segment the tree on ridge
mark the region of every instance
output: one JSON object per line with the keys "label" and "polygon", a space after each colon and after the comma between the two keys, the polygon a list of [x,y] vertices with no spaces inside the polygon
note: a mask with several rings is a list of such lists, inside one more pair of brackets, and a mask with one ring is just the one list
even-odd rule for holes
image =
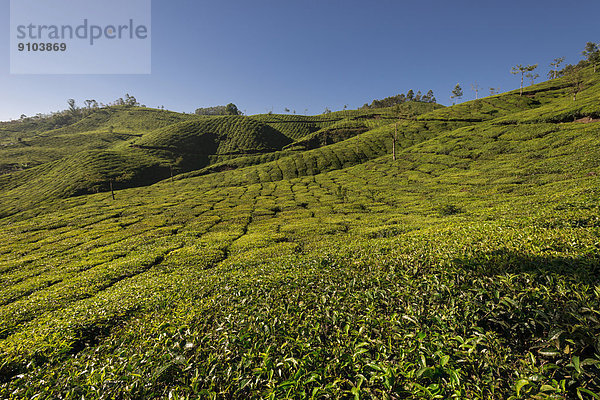
{"label": "tree on ridge", "polygon": [[453,100],[462,98],[463,94],[463,91],[460,85],[460,84],[457,83],[455,87],[452,91],[452,95],[449,97]]}
{"label": "tree on ridge", "polygon": [[592,64],[594,68],[594,73],[596,72],[597,66],[597,65],[600,61],[600,50],[597,44],[593,42],[587,42],[585,48],[582,53],[582,55],[586,57],[586,60]]}
{"label": "tree on ridge", "polygon": [[552,63],[550,63],[552,70],[548,73],[548,77],[551,79],[555,79],[558,77],[560,65],[565,61],[565,57],[558,57],[560,58],[555,58]]}
{"label": "tree on ridge", "polygon": [[524,66],[520,64],[517,65],[511,69],[511,74],[516,75],[521,74],[520,92],[520,96],[522,96],[523,92],[523,82],[525,73],[529,72],[533,72],[538,66],[538,64]]}

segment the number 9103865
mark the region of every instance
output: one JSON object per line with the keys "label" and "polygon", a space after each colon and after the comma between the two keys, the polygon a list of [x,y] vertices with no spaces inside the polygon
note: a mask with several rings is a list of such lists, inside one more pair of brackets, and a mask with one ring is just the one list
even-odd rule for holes
{"label": "number 9103865", "polygon": [[55,52],[59,52],[59,51],[63,52],[67,50],[67,46],[66,43],[18,43],[18,51],[50,52],[54,51]]}

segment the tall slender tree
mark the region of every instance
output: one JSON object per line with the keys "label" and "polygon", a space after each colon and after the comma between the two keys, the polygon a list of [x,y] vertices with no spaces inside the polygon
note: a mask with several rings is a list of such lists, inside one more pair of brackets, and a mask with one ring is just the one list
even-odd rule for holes
{"label": "tall slender tree", "polygon": [[524,66],[520,64],[519,64],[517,65],[511,69],[511,74],[515,75],[521,74],[520,93],[521,97],[523,93],[523,82],[525,73],[534,71],[538,66],[538,64]]}
{"label": "tall slender tree", "polygon": [[472,91],[476,92],[475,93],[475,99],[478,99],[479,87],[478,83],[476,82],[473,84],[471,84]]}
{"label": "tall slender tree", "polygon": [[537,78],[539,78],[539,74],[537,74],[529,73],[524,76],[531,80],[531,85],[534,85]]}
{"label": "tall slender tree", "polygon": [[565,57],[558,57],[560,58],[555,58],[552,63],[550,63],[551,68],[552,68],[548,75],[550,79],[555,79],[558,77],[558,73],[560,65],[565,61]]}
{"label": "tall slender tree", "polygon": [[571,93],[573,97],[573,101],[577,101],[577,96],[583,89],[584,84],[583,73],[582,68],[578,66],[567,65],[564,70],[565,76],[569,84]]}

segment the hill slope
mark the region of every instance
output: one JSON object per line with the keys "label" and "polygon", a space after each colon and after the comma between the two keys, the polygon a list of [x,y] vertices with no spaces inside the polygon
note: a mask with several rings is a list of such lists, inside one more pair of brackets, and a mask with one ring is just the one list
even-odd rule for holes
{"label": "hill slope", "polygon": [[227,117],[214,117],[203,121],[187,122],[172,125],[166,128],[156,130],[143,136],[134,142],[133,146],[164,151],[171,153],[173,157],[181,157],[187,155],[232,155],[275,151],[280,149],[291,142],[289,138],[269,126],[249,118],[240,116],[229,116]]}
{"label": "hill slope", "polygon": [[600,79],[587,70],[587,87],[576,102],[565,96],[564,82],[558,79],[527,89],[524,97],[510,93],[409,117],[398,123],[397,160],[390,156],[396,119],[352,138],[311,150],[272,152],[272,160],[245,157],[234,170],[185,174],[150,186],[118,190],[115,199],[101,193],[39,203],[0,218],[0,232],[8,239],[0,242],[0,397],[187,398],[590,398],[600,396],[600,283],[598,272],[600,261],[600,129],[598,123],[564,122],[562,115],[591,116],[600,98]]}
{"label": "hill slope", "polygon": [[[97,110],[77,123],[55,130],[34,134],[26,140],[0,148],[0,161],[4,156],[4,176],[0,175],[0,188],[11,188],[0,200],[0,215],[8,215],[58,198],[109,190],[111,180],[114,188],[120,189],[151,184],[182,172],[199,170],[198,174],[252,165],[293,153],[279,151],[285,146],[291,144],[292,138],[285,135],[295,132],[292,136],[299,138],[298,147],[303,149],[300,133],[310,117],[312,127],[356,123],[373,128],[388,124],[397,111],[410,110],[413,114],[435,108],[434,105],[407,105],[396,110],[355,111],[325,116],[307,117],[271,115],[251,117],[234,116],[224,117],[200,117],[135,107],[113,107]],[[342,136],[334,140],[327,139],[328,131],[315,133],[325,137],[324,142],[315,141],[310,147],[317,147],[346,138]],[[366,149],[363,157],[372,157],[380,154]],[[273,126],[284,127],[283,132],[277,131]],[[18,121],[17,127],[24,123]]]}

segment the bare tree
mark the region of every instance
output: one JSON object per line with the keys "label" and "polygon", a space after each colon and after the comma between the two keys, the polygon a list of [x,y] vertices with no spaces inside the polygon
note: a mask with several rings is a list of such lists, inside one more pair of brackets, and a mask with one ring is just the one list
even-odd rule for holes
{"label": "bare tree", "polygon": [[475,84],[471,84],[471,88],[475,93],[475,99],[478,99],[479,86],[477,82],[473,83]]}

